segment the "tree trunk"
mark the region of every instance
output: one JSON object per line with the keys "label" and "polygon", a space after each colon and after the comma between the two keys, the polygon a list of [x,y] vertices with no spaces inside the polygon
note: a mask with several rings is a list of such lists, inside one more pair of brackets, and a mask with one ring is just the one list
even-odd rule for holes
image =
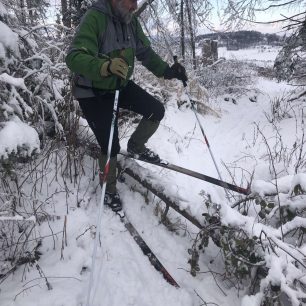
{"label": "tree trunk", "polygon": [[147,7],[148,6],[152,4],[154,0],[148,0],[144,2],[143,2],[141,6],[139,7],[135,13],[135,16],[137,17],[141,16],[140,15]]}
{"label": "tree trunk", "polygon": [[71,19],[68,12],[68,7],[67,0],[61,0],[61,7],[62,19],[63,25],[69,28],[71,27]]}
{"label": "tree trunk", "polygon": [[181,55],[184,60],[185,60],[185,37],[184,20],[184,0],[181,0],[180,7],[180,19],[181,35],[180,39],[181,47]]}
{"label": "tree trunk", "polygon": [[20,0],[21,16],[21,21],[24,25],[26,23],[26,19],[25,8],[25,2],[24,0]]}
{"label": "tree trunk", "polygon": [[29,21],[32,25],[34,21],[33,19],[34,15],[33,12],[33,8],[32,1],[30,0],[26,0],[28,13],[29,15]]}
{"label": "tree trunk", "polygon": [[192,53],[193,63],[193,68],[196,69],[196,62],[195,45],[195,39],[194,30],[192,22],[192,4],[190,0],[188,0],[186,1],[186,5],[188,20],[188,25],[190,37],[190,41]]}

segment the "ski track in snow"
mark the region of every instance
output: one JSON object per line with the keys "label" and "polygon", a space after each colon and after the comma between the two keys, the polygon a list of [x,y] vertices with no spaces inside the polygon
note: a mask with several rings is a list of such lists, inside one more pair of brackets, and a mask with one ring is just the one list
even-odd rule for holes
{"label": "ski track in snow", "polygon": [[[156,200],[150,195],[148,205],[138,191],[143,190],[130,178],[126,178],[126,184],[120,183],[119,188],[127,215],[130,220],[158,258],[182,288],[177,289],[168,284],[163,278],[151,265],[118,218],[109,210],[104,208],[102,220],[101,248],[98,249],[97,260],[94,277],[96,289],[93,306],[100,306],[187,306],[204,304],[197,294],[207,303],[215,303],[220,306],[236,306],[240,304],[240,300],[235,289],[229,287],[219,279],[217,285],[211,273],[201,273],[194,277],[190,276],[187,249],[192,245],[191,237],[181,229],[179,235],[169,231],[158,220],[154,214],[152,202]],[[67,219],[68,245],[64,250],[64,259],[60,261],[61,233],[53,243],[52,237],[44,240],[42,250],[43,255],[38,263],[51,283],[53,290],[47,290],[44,279],[40,277],[35,268],[30,268],[26,275],[26,279],[21,283],[22,269],[17,270],[1,287],[0,306],[71,306],[84,305],[87,290],[89,275],[89,270],[81,272],[83,266],[90,266],[93,246],[91,231],[83,232],[96,223],[97,212],[100,201],[100,188],[86,209],[71,208]],[[251,145],[254,135],[254,122],[265,125],[267,121],[263,112],[268,110],[270,98],[279,94],[286,88],[285,84],[259,79],[257,86],[263,92],[258,95],[258,103],[251,103],[247,97],[240,98],[237,105],[222,100],[214,101],[222,111],[221,118],[210,116],[199,116],[224,179],[232,182],[221,162],[230,163],[250,153],[258,156],[258,152]],[[149,143],[150,147],[160,154],[162,158],[173,163],[217,178],[216,171],[192,111],[188,109],[178,109],[174,100],[167,104],[166,114],[161,126]],[[187,198],[190,209],[194,215],[201,213],[204,205],[203,198],[198,194],[203,190],[211,195],[214,202],[226,202],[223,188],[151,165],[140,163],[167,182],[166,188],[170,188],[183,198]],[[222,271],[218,263],[221,259],[212,245],[201,258],[199,263],[202,272],[213,271]],[[241,163],[249,172],[256,168],[255,175],[265,175],[265,167],[261,168],[257,161],[245,158]],[[65,197],[57,199],[56,213],[63,217],[65,213]],[[63,226],[63,218],[52,223],[55,232],[61,231]],[[187,225],[191,234],[197,233],[197,228]],[[41,226],[42,234],[50,234],[47,227]],[[97,183],[97,179],[89,184],[93,186],[89,193],[93,192]],[[176,213],[170,212],[173,218],[177,217]],[[135,184],[136,192],[130,189]]]}

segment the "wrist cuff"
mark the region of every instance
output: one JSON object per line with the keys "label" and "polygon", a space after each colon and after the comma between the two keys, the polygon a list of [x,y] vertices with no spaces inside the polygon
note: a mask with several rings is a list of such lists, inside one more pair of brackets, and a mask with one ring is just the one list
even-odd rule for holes
{"label": "wrist cuff", "polygon": [[107,66],[107,71],[109,74],[113,74],[112,73],[110,69],[110,66],[112,62],[110,59]]}
{"label": "wrist cuff", "polygon": [[173,72],[170,66],[167,66],[164,72],[164,79],[171,79],[175,76],[173,76]]}
{"label": "wrist cuff", "polygon": [[106,61],[106,62],[102,64],[101,68],[100,73],[102,77],[106,77],[110,75],[111,74],[109,70],[110,61]]}

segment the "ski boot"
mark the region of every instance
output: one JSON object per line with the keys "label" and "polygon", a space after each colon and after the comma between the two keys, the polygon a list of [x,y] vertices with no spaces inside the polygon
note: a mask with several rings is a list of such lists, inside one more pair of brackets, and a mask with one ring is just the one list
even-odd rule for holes
{"label": "ski boot", "polygon": [[110,207],[114,212],[118,212],[122,210],[122,203],[119,194],[117,192],[113,193],[105,192],[104,204]]}
{"label": "ski boot", "polygon": [[137,156],[141,159],[145,161],[156,163],[160,163],[160,157],[155,153],[146,147],[145,144],[158,128],[160,121],[153,121],[148,119],[142,118],[139,124],[134,132],[131,136],[128,142],[127,147],[127,151],[132,155]]}
{"label": "ski boot", "polygon": [[161,160],[158,154],[157,154],[148,148],[146,146],[144,150],[140,152],[137,150],[129,143],[129,145],[127,148],[127,152],[132,155],[139,158],[141,160],[150,162],[155,163],[159,163]]}

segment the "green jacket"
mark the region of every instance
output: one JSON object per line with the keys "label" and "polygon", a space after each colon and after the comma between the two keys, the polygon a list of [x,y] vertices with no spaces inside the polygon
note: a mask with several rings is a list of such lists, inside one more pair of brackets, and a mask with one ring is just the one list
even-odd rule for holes
{"label": "green jacket", "polygon": [[120,80],[120,86],[124,87],[133,73],[135,57],[148,69],[158,77],[162,77],[168,64],[161,59],[153,50],[148,39],[144,34],[141,25],[135,16],[129,24],[122,23],[112,12],[110,4],[108,0],[98,0],[85,14],[77,30],[66,57],[66,61],[67,65],[74,74],[73,93],[76,98],[82,98],[94,96],[92,88],[108,91],[114,91],[116,88],[118,77],[113,75],[106,77],[100,76],[100,69],[104,62],[111,58],[123,56],[128,63],[130,67],[127,80]]}

